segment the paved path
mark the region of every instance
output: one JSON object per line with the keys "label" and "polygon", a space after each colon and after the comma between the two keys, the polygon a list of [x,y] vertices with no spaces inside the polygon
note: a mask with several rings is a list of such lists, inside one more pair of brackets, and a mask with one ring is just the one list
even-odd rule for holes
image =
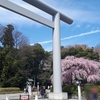
{"label": "paved path", "polygon": [[[21,94],[22,95],[29,95],[26,93],[18,93],[14,94],[0,94],[0,100],[6,100],[6,97],[10,99],[8,100],[19,100]],[[42,100],[39,94],[40,93],[34,92],[32,92],[32,96],[28,98],[30,98],[30,100],[35,100],[35,97],[38,93],[38,99],[41,100]],[[48,93],[51,91],[49,90],[50,91],[45,91]],[[47,99],[48,98],[44,99],[47,100]]]}
{"label": "paved path", "polygon": [[[0,100],[7,100],[6,98],[7,96],[8,100],[20,100],[19,99],[21,94],[22,95],[29,95],[25,93],[17,93],[15,94],[0,94]],[[31,97],[29,97],[30,99],[28,100],[35,100],[35,95],[36,97],[37,92],[33,92]],[[39,97],[41,96],[38,96],[38,100],[44,100]],[[75,99],[68,99],[71,100],[79,100],[77,98]],[[43,99],[46,100],[48,100],[48,98]],[[82,100],[87,100],[83,98],[82,98]]]}
{"label": "paved path", "polygon": [[6,98],[13,99],[14,98],[15,99],[19,99],[19,96],[23,94],[22,93],[19,93],[15,94],[0,94],[0,100],[6,100]]}
{"label": "paved path", "polygon": [[[14,100],[19,100],[21,94],[22,96],[25,95],[27,96],[29,94],[23,93],[17,93],[15,94],[0,94],[0,100],[7,100],[6,98],[8,98],[8,100]],[[35,96],[37,93],[38,92],[34,92],[31,97],[30,95],[29,97],[30,99],[28,100],[35,100]],[[40,100],[42,100],[39,95],[38,98]],[[47,99],[48,98],[44,99],[47,100]]]}

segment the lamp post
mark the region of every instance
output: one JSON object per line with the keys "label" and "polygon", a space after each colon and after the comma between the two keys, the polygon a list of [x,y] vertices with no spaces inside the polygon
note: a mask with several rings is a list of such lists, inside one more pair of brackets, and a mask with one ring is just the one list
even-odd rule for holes
{"label": "lamp post", "polygon": [[78,87],[78,100],[81,100],[81,81],[84,79],[80,78],[76,78],[76,83]]}

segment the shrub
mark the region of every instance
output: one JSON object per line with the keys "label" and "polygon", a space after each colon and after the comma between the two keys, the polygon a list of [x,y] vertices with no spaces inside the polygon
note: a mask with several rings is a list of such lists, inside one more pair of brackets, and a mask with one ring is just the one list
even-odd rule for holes
{"label": "shrub", "polygon": [[8,94],[12,93],[16,93],[23,92],[19,89],[21,88],[15,87],[9,87],[5,88],[0,88],[0,94],[7,94],[10,93]]}
{"label": "shrub", "polygon": [[67,84],[63,86],[62,91],[65,92],[72,93],[73,95],[76,90],[77,92],[77,86],[75,85],[69,85]]}

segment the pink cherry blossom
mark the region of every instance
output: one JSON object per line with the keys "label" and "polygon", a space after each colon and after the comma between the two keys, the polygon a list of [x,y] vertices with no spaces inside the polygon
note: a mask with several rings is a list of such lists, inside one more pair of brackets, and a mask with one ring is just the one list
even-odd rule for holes
{"label": "pink cherry blossom", "polygon": [[[81,77],[84,81],[85,80],[90,83],[95,83],[99,81],[100,81],[100,62],[92,61],[94,60],[85,59],[81,57],[82,58],[78,58],[73,56],[66,56],[68,57],[64,57],[66,58],[61,60],[62,74],[62,81],[63,85],[65,83],[70,83],[68,84],[74,83],[77,77]],[[52,81],[53,83],[53,75],[51,79]]]}

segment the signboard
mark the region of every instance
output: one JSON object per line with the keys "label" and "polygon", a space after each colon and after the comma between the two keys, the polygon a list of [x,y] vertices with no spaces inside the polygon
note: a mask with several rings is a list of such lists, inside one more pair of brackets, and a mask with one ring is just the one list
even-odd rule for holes
{"label": "signboard", "polygon": [[20,95],[20,100],[29,100],[29,95]]}

